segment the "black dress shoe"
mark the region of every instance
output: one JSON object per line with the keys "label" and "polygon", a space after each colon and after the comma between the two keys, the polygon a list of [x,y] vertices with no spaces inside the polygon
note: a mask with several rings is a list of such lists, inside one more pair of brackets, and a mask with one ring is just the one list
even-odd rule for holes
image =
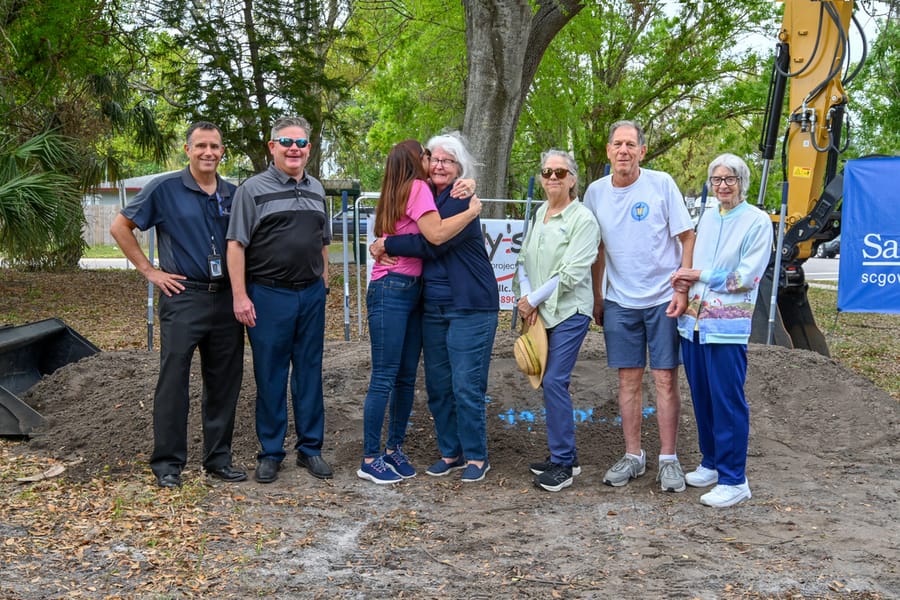
{"label": "black dress shoe", "polygon": [[236,469],[229,465],[215,469],[208,470],[207,473],[226,482],[239,482],[247,480],[247,475],[245,471]]}
{"label": "black dress shoe", "polygon": [[297,465],[306,469],[315,477],[321,479],[329,479],[333,477],[333,471],[326,461],[320,455],[308,456],[302,453],[298,453],[297,460]]}
{"label": "black dress shoe", "polygon": [[165,473],[167,474],[157,475],[157,481],[158,485],[163,488],[176,488],[181,487],[182,483],[180,474],[176,473]]}
{"label": "black dress shoe", "polygon": [[277,479],[280,466],[279,462],[272,459],[261,459],[257,467],[255,473],[255,480],[261,483],[269,483],[273,482]]}

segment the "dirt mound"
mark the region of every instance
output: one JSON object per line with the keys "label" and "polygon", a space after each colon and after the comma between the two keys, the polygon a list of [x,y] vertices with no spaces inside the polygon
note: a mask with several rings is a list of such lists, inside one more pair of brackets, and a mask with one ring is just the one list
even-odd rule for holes
{"label": "dirt mound", "polygon": [[[325,355],[326,440],[323,454],[337,471],[326,500],[281,511],[271,499],[323,486],[286,460],[280,481],[265,487],[249,481],[238,488],[253,500],[246,518],[277,521],[284,542],[249,557],[246,570],[266,576],[235,579],[216,591],[219,597],[255,595],[264,589],[275,598],[318,590],[334,597],[545,597],[552,590],[564,590],[563,597],[740,597],[794,593],[810,597],[897,597],[900,591],[896,562],[900,539],[897,527],[900,412],[897,402],[833,360],[805,351],[751,345],[747,392],[751,408],[751,439],[748,475],[754,498],[736,508],[718,511],[698,505],[699,490],[663,495],[654,482],[658,444],[651,377],[645,376],[644,447],[649,457],[647,475],[618,490],[601,485],[602,474],[622,452],[621,427],[617,418],[615,371],[606,368],[602,335],[594,330],[588,334],[572,383],[581,474],[572,487],[556,495],[535,489],[526,465],[547,455],[541,396],[514,367],[511,331],[499,331],[491,366],[488,412],[491,471],[483,483],[471,485],[423,476],[387,490],[358,480],[355,475],[362,449],[362,406],[370,375],[367,343],[328,342]],[[50,428],[26,446],[70,463],[68,477],[85,480],[105,471],[130,474],[153,487],[146,463],[152,443],[151,412],[158,362],[156,353],[131,350],[102,353],[65,367],[34,386],[23,398],[49,419]],[[257,449],[253,415],[255,388],[248,352],[234,440],[235,463],[252,470]],[[438,457],[421,375],[406,450],[421,471]],[[688,388],[682,377],[683,408],[678,452],[684,468],[693,468],[699,461]],[[188,476],[198,471],[201,446],[198,407],[192,406]],[[194,369],[192,397],[200,397],[199,369]],[[389,561],[380,548],[388,537],[392,543]]]}

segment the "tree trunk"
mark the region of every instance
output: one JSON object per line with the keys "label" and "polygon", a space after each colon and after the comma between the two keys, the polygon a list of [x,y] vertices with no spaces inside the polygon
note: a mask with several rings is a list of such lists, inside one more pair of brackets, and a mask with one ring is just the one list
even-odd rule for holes
{"label": "tree trunk", "polygon": [[[508,186],[508,163],[523,103],[542,57],[552,39],[573,16],[584,7],[582,3],[571,0],[541,0],[533,14],[529,0],[465,0],[468,63],[467,98],[463,132],[469,140],[471,150],[480,164],[478,175],[478,195],[483,198],[506,198]],[[489,205],[485,216],[502,217],[504,210],[503,205]]]}

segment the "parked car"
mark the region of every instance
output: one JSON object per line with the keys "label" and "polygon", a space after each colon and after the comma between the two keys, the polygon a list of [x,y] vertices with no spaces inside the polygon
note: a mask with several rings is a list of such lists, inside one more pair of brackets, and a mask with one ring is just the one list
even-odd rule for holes
{"label": "parked car", "polygon": [[822,243],[817,247],[816,256],[820,258],[833,258],[839,254],[840,250],[840,235],[831,240],[826,241]]}
{"label": "parked car", "polygon": [[[335,213],[331,221],[332,236],[335,241],[340,241],[343,235],[344,219],[344,211],[340,211]],[[374,218],[375,206],[360,206],[360,220],[359,225],[360,237],[365,237],[367,219]],[[355,205],[350,205],[348,209],[346,217],[348,238],[353,238],[354,230]]]}
{"label": "parked car", "polygon": [[[359,239],[354,244],[354,228],[355,206],[351,204],[346,215],[348,250],[352,256],[352,260],[356,262],[367,255],[366,246],[367,219],[374,219],[375,207],[367,205],[360,206]],[[344,211],[338,211],[333,216],[331,221],[332,239],[332,244],[339,244],[343,243],[344,221]],[[337,249],[333,247],[331,251],[337,253]]]}

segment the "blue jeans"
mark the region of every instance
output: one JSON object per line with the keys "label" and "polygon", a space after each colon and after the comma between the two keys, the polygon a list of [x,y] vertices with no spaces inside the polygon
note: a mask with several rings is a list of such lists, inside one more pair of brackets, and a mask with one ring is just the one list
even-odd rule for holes
{"label": "blue jeans", "polygon": [[548,339],[548,360],[542,382],[544,402],[546,411],[548,445],[552,462],[570,467],[577,458],[575,442],[575,430],[571,397],[569,390],[571,375],[576,363],[580,349],[590,324],[590,316],[575,314],[547,331]]}
{"label": "blue jeans", "polygon": [[441,456],[449,458],[464,456],[466,460],[487,460],[486,413],[485,399],[491,354],[499,315],[492,311],[459,310],[425,304],[423,320],[423,340],[424,364],[429,408],[433,416],[438,446]]}
{"label": "blue jeans", "polygon": [[280,462],[285,458],[284,444],[287,428],[287,390],[289,373],[292,406],[297,437],[296,450],[308,456],[320,455],[324,436],[324,409],[322,375],[325,316],[325,284],[320,280],[306,289],[296,290],[269,287],[253,283],[248,285],[248,294],[256,309],[256,325],[247,329],[252,351],[257,392],[256,405],[256,429],[261,448],[257,459],[270,459]]}
{"label": "blue jeans", "polygon": [[387,448],[395,449],[404,443],[408,422],[413,406],[417,370],[422,343],[420,296],[422,278],[400,274],[391,273],[369,284],[366,298],[369,330],[371,342],[372,370],[364,407],[364,457],[376,457],[382,455],[381,436],[387,406],[390,402]]}

